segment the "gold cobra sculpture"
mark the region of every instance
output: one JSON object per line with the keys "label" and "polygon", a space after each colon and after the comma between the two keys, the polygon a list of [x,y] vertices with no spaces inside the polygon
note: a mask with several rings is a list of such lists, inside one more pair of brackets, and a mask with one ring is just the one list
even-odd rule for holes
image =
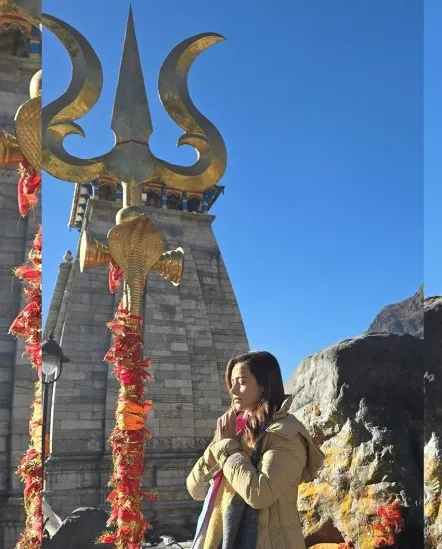
{"label": "gold cobra sculpture", "polygon": [[15,136],[1,129],[0,130],[0,166],[16,166],[26,159],[38,173],[41,169],[41,77],[42,71],[40,70],[32,77],[30,85],[30,99],[21,105],[18,109],[15,116]]}

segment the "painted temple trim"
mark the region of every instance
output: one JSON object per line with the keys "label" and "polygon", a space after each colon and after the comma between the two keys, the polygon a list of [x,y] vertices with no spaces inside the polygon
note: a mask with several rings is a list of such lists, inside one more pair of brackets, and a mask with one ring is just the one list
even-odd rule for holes
{"label": "painted temple trim", "polygon": [[30,58],[40,58],[42,49],[41,48],[42,39],[40,29],[36,27],[24,19],[14,14],[2,14],[0,17],[0,33],[12,29],[16,29],[22,32],[28,38],[28,49]]}
{"label": "painted temple trim", "polygon": [[[142,199],[143,205],[192,213],[207,214],[220,195],[224,193],[224,186],[217,185],[201,193],[193,192],[192,193],[180,191],[168,187],[160,181],[155,181],[144,184],[142,191]],[[76,183],[68,225],[68,227],[81,230],[88,200],[91,198],[108,200],[106,193],[110,193],[111,201],[118,202],[122,200],[122,185],[111,178],[104,176],[89,183]],[[168,208],[169,200],[173,195],[178,199],[177,208]],[[159,206],[149,204],[151,197],[156,197]]]}

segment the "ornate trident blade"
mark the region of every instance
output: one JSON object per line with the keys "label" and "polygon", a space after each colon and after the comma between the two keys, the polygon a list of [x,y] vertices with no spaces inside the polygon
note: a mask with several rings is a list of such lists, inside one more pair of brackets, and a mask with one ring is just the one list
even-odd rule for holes
{"label": "ornate trident blade", "polygon": [[61,40],[71,58],[73,70],[71,82],[67,90],[62,96],[43,108],[42,115],[42,136],[43,140],[42,155],[42,162],[45,170],[49,173],[66,181],[88,182],[94,179],[105,170],[103,163],[92,160],[79,159],[66,152],[62,144],[65,136],[75,134],[85,136],[83,130],[73,121],[88,113],[96,103],[100,96],[103,83],[103,76],[101,64],[97,56],[87,40],[74,28],[53,16],[42,14],[42,23]]}
{"label": "ornate trident blade", "polygon": [[43,109],[43,168],[56,177],[73,182],[87,182],[101,175],[107,175],[123,183],[125,205],[139,205],[141,191],[135,192],[135,186],[158,178],[175,189],[185,191],[202,191],[216,184],[224,173],[226,166],[226,152],[223,140],[215,126],[200,113],[190,99],[187,83],[188,72],[195,58],[209,46],[223,39],[219,34],[209,33],[200,34],[186,40],[173,49],[166,59],[160,71],[159,84],[160,99],[169,116],[186,132],[178,141],[178,145],[187,144],[193,146],[197,153],[197,161],[190,167],[173,165],[154,156],[150,150],[148,143],[152,128],[131,10],[130,10],[112,122],[116,140],[114,148],[104,155],[90,159],[80,159],[69,154],[63,147],[64,138],[70,134],[84,135],[83,131],[74,121],[85,115],[93,106],[100,96],[102,84],[102,71],[100,63],[93,49],[83,36],[70,26],[52,16],[44,15],[43,22],[64,44],[71,58],[73,69],[72,81],[64,95]]}
{"label": "ornate trident blade", "polygon": [[147,180],[155,178],[155,159],[148,146],[148,141],[153,131],[139,53],[136,38],[132,12],[130,8],[114,106],[111,127],[114,132],[116,141],[115,147],[109,154],[105,165],[109,173],[123,183],[123,206],[141,206],[141,191],[139,185]]}

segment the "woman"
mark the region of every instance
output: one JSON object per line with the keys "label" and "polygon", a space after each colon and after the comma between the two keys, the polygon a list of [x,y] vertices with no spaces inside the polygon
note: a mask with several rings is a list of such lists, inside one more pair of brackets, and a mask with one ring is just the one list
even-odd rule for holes
{"label": "woman", "polygon": [[192,549],[306,549],[297,509],[297,495],[299,483],[313,480],[324,459],[324,455],[314,443],[302,423],[289,412],[293,397],[284,395],[284,388],[279,364],[274,356],[267,352],[254,351],[233,357],[227,364],[225,378],[227,389],[232,398],[231,410],[218,419],[215,437],[193,468],[187,479],[187,487],[190,494],[195,500],[205,500]]}

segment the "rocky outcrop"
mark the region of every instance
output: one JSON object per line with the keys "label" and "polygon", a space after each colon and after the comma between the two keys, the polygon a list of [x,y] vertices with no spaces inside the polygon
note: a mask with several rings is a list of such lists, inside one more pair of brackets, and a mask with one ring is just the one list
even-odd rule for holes
{"label": "rocky outcrop", "polygon": [[[307,427],[326,455],[325,463],[314,482],[300,485],[298,505],[307,547],[320,543],[338,543],[350,539],[356,549],[370,549],[386,546],[394,539],[395,548],[416,549],[422,546],[423,526],[422,491],[423,461],[423,393],[422,378],[423,340],[408,334],[400,335],[378,332],[343,341],[303,360],[287,385],[287,391],[295,395],[292,411]],[[388,540],[388,523],[393,538]]]}
{"label": "rocky outcrop", "polygon": [[367,333],[384,332],[401,335],[402,334],[410,334],[422,338],[424,334],[424,301],[423,286],[420,286],[417,292],[411,297],[396,303],[384,306],[367,330]]}
{"label": "rocky outcrop", "polygon": [[425,397],[424,401],[425,411],[425,424],[424,433],[425,439],[424,462],[424,489],[425,549],[434,549],[442,547],[442,507],[441,503],[442,493],[442,362],[442,296],[428,297],[425,301]]}
{"label": "rocky outcrop", "polygon": [[[106,530],[106,523],[109,517],[108,513],[105,510],[91,507],[81,507],[72,512],[68,516],[61,524],[54,534],[49,538],[45,536],[43,540],[42,549],[114,549],[114,544],[96,544],[95,542],[100,535]],[[190,549],[193,543],[192,541],[177,541],[172,537],[165,535],[157,535],[152,529],[145,532],[145,542],[142,547],[148,547],[152,549],[169,547],[172,549]],[[50,509],[49,504],[45,507]]]}
{"label": "rocky outcrop", "polygon": [[103,532],[106,528],[106,522],[109,517],[108,513],[101,509],[86,507],[81,507],[70,513],[50,540],[45,540],[43,547],[46,549],[98,549],[114,549],[114,544],[102,544],[96,545],[95,541]]}

